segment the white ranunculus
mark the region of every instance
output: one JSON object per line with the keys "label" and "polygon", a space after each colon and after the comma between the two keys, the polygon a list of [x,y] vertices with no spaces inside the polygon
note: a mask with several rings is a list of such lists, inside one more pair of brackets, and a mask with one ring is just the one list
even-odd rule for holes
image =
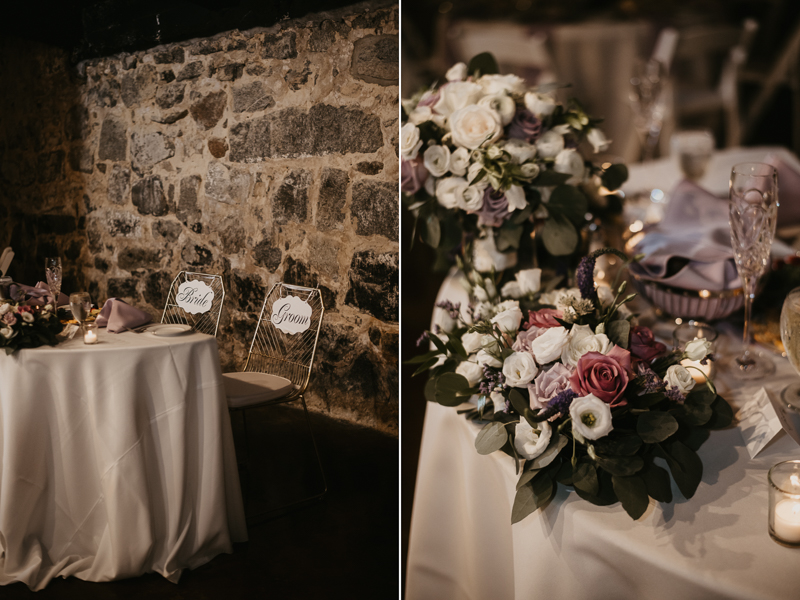
{"label": "white ranunculus", "polygon": [[420,139],[420,132],[416,125],[412,123],[406,123],[401,129],[401,134],[400,145],[402,157],[408,160],[413,160],[417,158],[418,152],[422,146],[422,142]]}
{"label": "white ranunculus", "polygon": [[539,364],[542,365],[555,361],[560,357],[564,347],[568,342],[568,331],[562,326],[549,328],[544,333],[531,342],[530,347],[533,354]]}
{"label": "white ranunculus", "polygon": [[498,392],[490,392],[490,398],[493,403],[495,413],[504,412],[506,408],[506,402],[505,398],[502,393]]}
{"label": "white ranunculus", "polygon": [[529,294],[538,292],[541,285],[541,268],[519,270],[515,276],[521,290],[523,294]]}
{"label": "white ranunculus", "polygon": [[467,332],[461,336],[461,342],[467,354],[472,354],[481,349],[481,340],[484,335],[477,332]]}
{"label": "white ranunculus", "polygon": [[427,170],[435,177],[442,177],[448,171],[450,158],[450,150],[446,146],[432,145],[425,150],[423,157],[423,163]]}
{"label": "white ranunculus", "polygon": [[524,294],[518,282],[515,280],[506,283],[501,289],[501,296],[505,297],[516,298],[521,298]]}
{"label": "white ranunculus", "polygon": [[694,388],[695,382],[691,374],[687,368],[679,364],[669,367],[664,377],[665,382],[669,388],[676,388],[681,394],[685,395]]}
{"label": "white ranunculus", "polygon": [[595,153],[603,152],[607,150],[610,145],[611,141],[607,139],[604,133],[601,129],[595,127],[590,130],[587,136],[587,139],[592,146]]}
{"label": "white ranunculus", "polygon": [[515,436],[514,445],[516,450],[519,455],[527,460],[531,460],[542,454],[546,449],[549,444],[552,434],[552,430],[551,426],[547,421],[538,423],[538,429],[534,429],[523,417],[515,428]]}
{"label": "white ranunculus", "polygon": [[458,208],[463,201],[463,192],[467,187],[467,183],[465,179],[460,177],[448,177],[440,180],[437,184],[435,194],[438,202],[445,208]]}
{"label": "white ranunculus", "polygon": [[555,158],[564,148],[564,140],[562,135],[554,130],[551,130],[544,133],[536,142],[536,146],[539,158]]}
{"label": "white ranunculus", "polygon": [[463,192],[463,203],[459,206],[464,210],[471,213],[479,211],[482,207],[484,203],[484,188],[480,188],[479,186],[468,186]]}
{"label": "white ranunculus", "polygon": [[522,318],[522,311],[517,307],[511,307],[497,313],[491,320],[492,323],[497,324],[501,331],[508,333],[516,333],[519,329]]}
{"label": "white ranunculus", "polygon": [[472,183],[477,176],[479,172],[483,169],[483,165],[480,163],[474,162],[469,165],[466,178],[470,185],[475,187],[481,190],[486,190],[484,189],[489,185],[486,176],[476,183]]}
{"label": "white ranunculus", "polygon": [[701,338],[697,338],[686,344],[684,352],[685,352],[687,358],[694,361],[700,361],[710,352],[711,344],[707,339]]}
{"label": "white ranunculus", "polygon": [[524,102],[527,109],[536,116],[540,118],[551,114],[556,109],[556,102],[552,97],[545,95],[538,94],[534,92],[527,92],[524,97]]}
{"label": "white ranunculus", "polygon": [[528,204],[523,187],[516,185],[511,185],[509,189],[505,191],[505,196],[508,203],[508,211],[519,210],[524,209]]}
{"label": "white ranunculus", "polygon": [[465,377],[471,387],[476,386],[483,378],[483,367],[477,363],[466,361],[459,363],[456,369],[455,373]]}
{"label": "white ranunculus", "polygon": [[613,428],[610,406],[592,394],[586,396],[574,398],[569,409],[573,430],[586,439],[596,440],[608,434]]}
{"label": "white ranunculus", "polygon": [[435,111],[446,117],[451,117],[453,113],[468,106],[475,105],[484,94],[481,86],[475,83],[466,81],[456,81],[445,85],[441,87],[439,92],[440,96],[438,101],[434,106]]}
{"label": "white ranunculus", "polygon": [[479,350],[476,355],[476,359],[477,363],[483,366],[487,366],[495,368],[500,368],[503,363],[490,354],[483,350]]}
{"label": "white ranunculus", "polygon": [[576,366],[579,359],[586,353],[591,351],[598,352],[605,355],[610,351],[613,345],[605,334],[595,334],[589,325],[573,325],[569,335],[569,341],[562,351],[561,358],[561,362],[568,366],[572,367]]}
{"label": "white ranunculus", "polygon": [[515,253],[502,253],[497,250],[495,244],[494,239],[490,233],[487,237],[476,239],[473,243],[473,266],[478,272],[485,273],[489,272],[494,268],[497,272],[515,266],[517,257]]}
{"label": "white ranunculus", "polygon": [[525,83],[523,79],[516,75],[510,74],[505,75],[495,74],[488,74],[480,77],[477,81],[487,95],[498,94],[521,94],[525,89]]}
{"label": "white ranunculus", "polygon": [[536,146],[528,143],[516,138],[512,138],[507,140],[503,148],[511,157],[513,163],[520,165],[535,158],[537,151]]}
{"label": "white ranunculus", "polygon": [[462,81],[466,78],[468,73],[466,64],[462,62],[458,62],[448,69],[445,75],[446,80],[452,82]]}
{"label": "white ranunculus", "polygon": [[512,121],[516,111],[516,105],[513,99],[504,93],[486,95],[480,100],[478,104],[489,108],[495,111],[500,116],[503,126],[507,125]]}
{"label": "white ranunculus", "polygon": [[485,106],[475,105],[469,105],[451,114],[449,119],[451,129],[452,139],[455,145],[471,149],[475,149],[485,144],[490,144],[498,140],[504,132],[499,114]]}
{"label": "white ranunculus", "polygon": [[536,163],[531,162],[520,165],[520,170],[523,177],[530,179],[535,179],[540,172],[540,167]]}
{"label": "white ranunculus", "polygon": [[11,309],[11,305],[8,303],[0,303],[0,316],[4,315],[6,313]]}
{"label": "white ranunculus", "polygon": [[538,373],[538,369],[532,355],[526,352],[515,352],[507,357],[503,365],[502,371],[506,379],[506,385],[513,387],[524,387],[534,379]]}
{"label": "white ranunculus", "polygon": [[458,148],[450,154],[449,163],[449,169],[453,175],[460,176],[464,176],[467,172],[467,168],[469,167],[470,153],[466,148]]}
{"label": "white ranunculus", "polygon": [[572,149],[564,149],[557,154],[555,158],[554,169],[557,172],[572,175],[566,183],[569,185],[577,185],[584,179],[586,168],[583,159],[579,153]]}

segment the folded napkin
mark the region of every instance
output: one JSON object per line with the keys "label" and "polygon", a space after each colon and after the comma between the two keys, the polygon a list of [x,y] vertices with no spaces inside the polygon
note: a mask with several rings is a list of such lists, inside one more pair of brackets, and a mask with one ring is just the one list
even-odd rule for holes
{"label": "folded napkin", "polygon": [[152,319],[151,315],[126,303],[122,300],[118,298],[108,298],[96,320],[97,327],[106,327],[109,332],[114,333],[118,333],[123,332],[129,329],[133,329],[149,323]]}
{"label": "folded napkin", "polygon": [[[48,285],[44,282],[39,281],[35,286],[29,286],[24,284],[14,283],[10,285],[9,290],[10,296],[17,301],[22,301],[25,297],[29,298],[24,302],[28,305],[38,305],[43,306],[53,301]],[[64,293],[59,293],[57,306],[69,305],[69,299]]]}
{"label": "folded napkin", "polygon": [[771,165],[777,169],[778,173],[778,195],[779,199],[778,222],[780,227],[800,224],[800,173],[775,154],[770,154],[765,158],[764,162]]}

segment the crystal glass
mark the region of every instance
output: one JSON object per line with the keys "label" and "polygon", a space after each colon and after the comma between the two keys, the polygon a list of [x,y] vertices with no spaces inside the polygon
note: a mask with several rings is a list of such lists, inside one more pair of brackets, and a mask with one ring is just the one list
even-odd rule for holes
{"label": "crystal glass", "polygon": [[706,171],[715,146],[714,134],[708,129],[684,131],[674,134],[671,139],[671,150],[677,156],[680,168],[685,178],[692,181],[696,181],[702,178]]}
{"label": "crystal glass", "polygon": [[47,283],[54,301],[54,306],[57,305],[62,283],[62,267],[60,257],[54,258],[45,258],[45,266]]}
{"label": "crystal glass", "polygon": [[663,64],[657,60],[651,59],[647,61],[636,61],[631,79],[630,101],[634,117],[634,124],[640,139],[642,147],[641,160],[645,161],[653,158],[659,140],[667,109],[666,96],[666,70]]}
{"label": "crystal glass", "polygon": [[[800,287],[792,290],[784,300],[780,320],[780,326],[781,338],[786,355],[794,369],[800,374]],[[796,382],[785,387],[782,392],[781,397],[786,406],[790,410],[789,414],[796,414],[796,420],[800,423],[800,382]]]}
{"label": "crystal glass", "polygon": [[70,306],[73,316],[82,326],[88,316],[92,306],[90,295],[86,292],[78,292],[71,294],[69,298]]}
{"label": "crystal glass", "polygon": [[728,370],[735,378],[745,380],[758,379],[775,372],[775,366],[771,359],[752,349],[751,332],[752,306],[757,282],[769,263],[771,247],[776,227],[778,203],[777,170],[770,165],[759,163],[743,163],[733,167],[730,180],[729,199],[729,217],[732,247],[739,276],[742,280],[745,297],[745,317],[743,337],[744,348],[743,353],[728,363]]}
{"label": "crystal glass", "polygon": [[800,460],[791,460],[775,464],[768,473],[769,491],[768,526],[771,537],[780,544],[795,547],[800,546]]}
{"label": "crystal glass", "polygon": [[[681,350],[685,349],[686,345],[696,339],[706,339],[710,344],[709,353],[714,354],[716,347],[716,342],[718,335],[716,329],[709,324],[694,320],[683,321],[673,332],[673,344],[675,350]],[[708,379],[713,378],[714,370],[714,363],[708,360],[705,365],[700,361],[694,361],[687,358],[682,360],[681,364],[688,369],[695,382],[700,383],[705,383]]]}

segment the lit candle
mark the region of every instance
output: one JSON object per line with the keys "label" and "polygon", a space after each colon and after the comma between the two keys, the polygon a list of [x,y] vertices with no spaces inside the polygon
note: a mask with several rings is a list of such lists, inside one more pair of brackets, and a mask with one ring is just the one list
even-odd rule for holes
{"label": "lit candle", "polygon": [[711,377],[712,365],[711,361],[707,361],[705,365],[702,364],[698,361],[693,361],[689,359],[683,359],[680,364],[688,368],[688,370],[695,382],[702,384]]}
{"label": "lit candle", "polygon": [[774,514],[774,535],[787,543],[796,544],[800,543],[800,501],[789,499],[782,499],[775,505]]}
{"label": "lit candle", "polygon": [[98,338],[94,331],[90,330],[85,333],[84,338],[84,343],[87,344],[96,344],[98,340]]}

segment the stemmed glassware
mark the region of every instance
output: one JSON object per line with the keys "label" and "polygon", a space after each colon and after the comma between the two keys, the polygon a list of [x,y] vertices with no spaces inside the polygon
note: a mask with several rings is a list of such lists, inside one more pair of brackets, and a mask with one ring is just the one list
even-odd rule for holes
{"label": "stemmed glassware", "polygon": [[[786,355],[795,370],[800,374],[800,287],[794,289],[789,293],[784,301],[781,313],[780,322],[781,338]],[[794,408],[795,411],[800,412],[800,382],[796,382],[786,387],[782,392],[781,396],[785,403]]]}
{"label": "stemmed glassware", "polygon": [[53,258],[45,258],[45,266],[47,283],[52,296],[54,308],[57,306],[62,283],[62,267],[60,257]]}
{"label": "stemmed glassware", "polygon": [[89,293],[85,292],[77,292],[71,294],[69,298],[70,308],[74,317],[79,323],[82,328],[91,310],[92,305]]}
{"label": "stemmed glassware", "polygon": [[729,199],[729,218],[731,233],[731,242],[737,269],[742,282],[745,295],[745,317],[743,337],[744,349],[741,355],[730,361],[728,371],[734,378],[744,380],[758,379],[775,372],[775,366],[771,360],[752,349],[751,334],[752,306],[757,282],[769,263],[771,247],[776,228],[778,203],[777,172],[773,166],[761,163],[743,163],[733,167],[730,180]]}
{"label": "stemmed glassware", "polygon": [[642,144],[641,161],[652,160],[659,140],[667,109],[665,88],[666,84],[666,69],[661,61],[654,59],[646,61],[641,60],[636,62],[631,80],[630,100],[634,115],[634,124]]}

